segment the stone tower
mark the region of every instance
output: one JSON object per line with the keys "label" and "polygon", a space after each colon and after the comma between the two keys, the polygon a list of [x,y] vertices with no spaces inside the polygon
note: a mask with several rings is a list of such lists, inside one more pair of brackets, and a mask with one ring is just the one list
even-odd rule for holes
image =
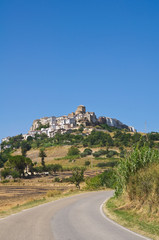
{"label": "stone tower", "polygon": [[82,113],[86,113],[86,107],[82,105],[79,105],[77,108],[76,112],[75,113],[76,115]]}

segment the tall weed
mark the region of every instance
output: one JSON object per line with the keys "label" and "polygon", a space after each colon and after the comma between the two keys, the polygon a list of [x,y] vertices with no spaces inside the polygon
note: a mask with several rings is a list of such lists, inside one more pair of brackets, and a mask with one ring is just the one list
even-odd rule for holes
{"label": "tall weed", "polygon": [[141,148],[136,147],[126,158],[120,160],[118,165],[116,169],[116,190],[115,192],[116,196],[120,195],[126,187],[128,183],[130,176],[133,176],[138,170],[143,168],[152,163],[154,163],[159,162],[159,153],[157,150],[153,150],[146,146],[145,146]]}

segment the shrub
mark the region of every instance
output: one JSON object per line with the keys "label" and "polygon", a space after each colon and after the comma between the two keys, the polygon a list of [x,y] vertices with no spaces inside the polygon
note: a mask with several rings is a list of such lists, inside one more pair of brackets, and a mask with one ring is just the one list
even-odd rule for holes
{"label": "shrub", "polygon": [[10,171],[11,172],[9,168],[3,168],[5,169],[1,170],[1,175],[4,179],[5,178],[9,175],[10,175]]}
{"label": "shrub", "polygon": [[81,152],[81,157],[86,157],[87,155],[91,155],[92,154],[92,150],[90,148],[86,148],[83,152],[82,154]]}
{"label": "shrub", "polygon": [[11,173],[11,177],[12,175],[13,179],[19,178],[20,176],[19,172],[15,170],[12,170]]}
{"label": "shrub", "polygon": [[106,155],[109,159],[110,158],[114,156],[114,155],[118,155],[118,152],[113,150],[111,150],[107,152]]}
{"label": "shrub", "polygon": [[90,155],[92,154],[92,150],[90,148],[86,148],[84,151],[85,154]]}
{"label": "shrub", "polygon": [[87,189],[93,190],[98,189],[101,187],[115,188],[116,180],[115,172],[111,169],[109,170],[107,170],[101,174],[98,175],[92,178],[87,178],[86,181]]}
{"label": "shrub", "polygon": [[98,167],[112,167],[116,166],[118,162],[116,161],[112,161],[108,162],[101,162],[96,165]]}
{"label": "shrub", "polygon": [[87,189],[92,190],[94,190],[100,188],[102,186],[101,179],[99,175],[96,176],[91,178],[87,178],[86,181]]}
{"label": "shrub", "polygon": [[51,172],[57,173],[55,172],[63,170],[62,169],[62,165],[58,164],[50,164],[46,165],[45,169],[46,167],[46,171]]}
{"label": "shrub", "polygon": [[94,158],[95,157],[99,157],[99,156],[107,154],[107,150],[104,150],[100,149],[100,150],[93,153]]}
{"label": "shrub", "polygon": [[116,185],[116,175],[114,170],[112,169],[107,169],[109,170],[105,170],[101,175],[101,179],[102,185],[108,187],[108,188],[112,188],[114,189]]}
{"label": "shrub", "polygon": [[96,166],[99,167],[106,167],[107,165],[107,163],[103,162],[98,163]]}
{"label": "shrub", "polygon": [[90,161],[85,161],[85,166],[89,166],[90,165]]}
{"label": "shrub", "polygon": [[73,146],[71,147],[70,147],[68,151],[67,156],[72,156],[79,155],[80,152],[78,148]]}
{"label": "shrub", "polygon": [[82,152],[80,156],[82,157],[82,158],[87,156],[87,154],[83,152],[83,154]]}

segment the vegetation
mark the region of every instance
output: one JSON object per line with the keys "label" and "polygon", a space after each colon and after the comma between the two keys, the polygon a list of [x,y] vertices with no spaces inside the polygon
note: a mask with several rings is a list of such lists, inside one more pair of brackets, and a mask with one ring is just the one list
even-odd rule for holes
{"label": "vegetation", "polygon": [[75,168],[72,173],[72,177],[70,179],[71,182],[74,183],[77,188],[80,189],[80,183],[84,181],[84,171],[85,169],[84,168],[80,169],[79,168]]}
{"label": "vegetation", "polygon": [[41,130],[43,128],[49,128],[49,123],[47,124],[41,124],[41,122],[38,122],[39,126],[36,130]]}
{"label": "vegetation", "polygon": [[76,147],[73,146],[69,148],[67,155],[68,157],[71,156],[78,156],[80,153],[79,149]]}
{"label": "vegetation", "polygon": [[159,161],[159,154],[158,150],[153,150],[146,146],[141,148],[136,147],[127,157],[126,159],[121,159],[117,167],[116,172],[116,176],[117,178],[116,183],[117,181],[116,188],[116,195],[119,195],[123,193],[123,192],[126,188],[129,181],[129,178],[136,173],[137,173],[137,171],[153,163],[155,163]]}
{"label": "vegetation", "polygon": [[44,171],[45,169],[45,163],[44,158],[47,156],[44,150],[45,149],[40,149],[39,156],[41,159],[41,164],[43,168]]}
{"label": "vegetation", "polygon": [[22,141],[21,144],[21,150],[22,156],[26,157],[27,150],[28,152],[31,148],[31,144],[30,146],[29,141]]}
{"label": "vegetation", "polygon": [[142,148],[139,142],[138,146],[133,149],[125,158],[120,160],[115,170],[115,197],[111,199],[107,202],[107,207],[112,216],[116,215],[115,219],[136,231],[134,227],[148,233],[154,239],[159,239],[154,236],[159,235],[159,212],[158,208],[159,200],[159,161],[159,151],[151,148],[147,146],[147,142]]}
{"label": "vegetation", "polygon": [[91,162],[89,161],[85,161],[85,166],[89,166]]}
{"label": "vegetation", "polygon": [[86,181],[87,188],[86,186],[86,188],[90,190],[95,190],[99,189],[103,187],[114,188],[115,186],[116,181],[115,174],[114,170],[113,169],[109,169],[103,172],[103,173],[91,178],[87,178]]}
{"label": "vegetation", "polygon": [[4,170],[1,171],[1,173],[2,177],[6,178],[9,175],[13,176],[13,178],[21,177],[24,176],[24,171],[25,169],[27,173],[27,169],[32,172],[32,170],[33,164],[31,159],[20,155],[15,155],[17,156],[10,156],[7,162],[6,161],[6,165],[4,169]]}
{"label": "vegetation", "polygon": [[81,157],[85,157],[92,154],[92,150],[90,148],[86,148],[83,152],[82,154],[81,152]]}

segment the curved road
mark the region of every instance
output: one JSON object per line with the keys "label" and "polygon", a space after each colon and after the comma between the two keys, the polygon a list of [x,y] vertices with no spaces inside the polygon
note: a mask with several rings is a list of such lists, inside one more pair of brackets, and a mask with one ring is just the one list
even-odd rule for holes
{"label": "curved road", "polygon": [[98,192],[86,193],[66,198],[45,204],[26,210],[14,215],[12,215],[3,219],[0,219],[0,239],[3,240],[107,240],[142,240],[147,238],[138,235],[122,227],[108,219],[102,212],[101,207],[102,203],[111,196],[112,196],[113,192],[111,191],[104,191]]}

